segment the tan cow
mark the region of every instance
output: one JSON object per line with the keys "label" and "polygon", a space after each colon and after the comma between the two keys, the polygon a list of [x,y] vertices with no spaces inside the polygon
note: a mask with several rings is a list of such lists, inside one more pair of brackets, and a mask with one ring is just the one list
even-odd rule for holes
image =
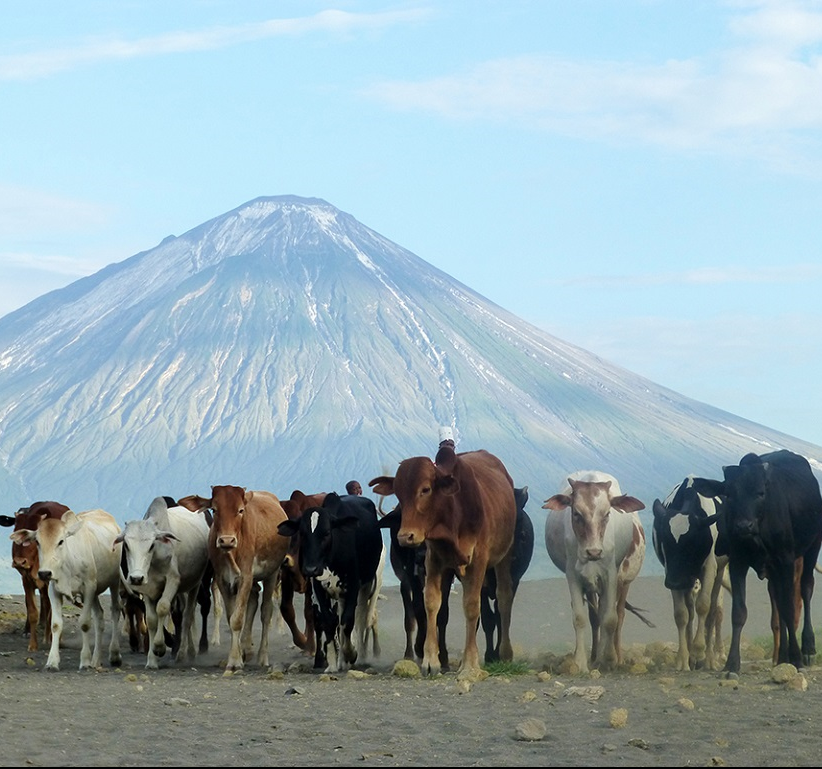
{"label": "tan cow", "polygon": [[279,534],[276,526],[288,519],[276,495],[265,491],[249,491],[239,486],[212,486],[212,496],[208,498],[192,495],[178,500],[178,504],[191,510],[204,512],[210,508],[214,512],[208,542],[209,557],[214,568],[215,578],[224,602],[231,633],[231,645],[226,667],[229,671],[242,669],[251,648],[252,623],[257,609],[258,583],[262,583],[261,637],[257,660],[261,667],[269,667],[269,632],[273,611],[273,602],[281,567],[291,540]]}
{"label": "tan cow", "polygon": [[481,669],[476,637],[481,604],[480,599],[486,569],[493,568],[497,578],[497,596],[500,613],[500,659],[509,662],[513,657],[510,629],[513,595],[511,572],[512,547],[516,521],[516,507],[513,482],[504,465],[496,456],[484,450],[456,454],[449,445],[440,447],[434,462],[427,457],[414,457],[401,461],[395,477],[382,476],[368,482],[375,492],[382,495],[396,494],[401,507],[401,523],[397,536],[401,546],[416,547],[426,543],[425,579],[424,592],[427,620],[422,669],[425,674],[434,675],[441,671],[436,617],[442,602],[442,575],[452,569],[462,582],[465,622],[465,647],[458,674],[469,678]]}
{"label": "tan cow", "polygon": [[574,660],[580,671],[587,672],[589,668],[584,641],[586,606],[592,629],[591,661],[598,667],[606,671],[622,661],[621,634],[627,602],[628,589],[640,571],[645,555],[645,535],[637,511],[644,509],[644,504],[636,498],[623,494],[615,477],[601,471],[579,471],[568,477],[568,486],[560,493],[546,500],[542,507],[550,510],[545,523],[545,542],[551,560],[566,575],[570,594],[575,634]]}

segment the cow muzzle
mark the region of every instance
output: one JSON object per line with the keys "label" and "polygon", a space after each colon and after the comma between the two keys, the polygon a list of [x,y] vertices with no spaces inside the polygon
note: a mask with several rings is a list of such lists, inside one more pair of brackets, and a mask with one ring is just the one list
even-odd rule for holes
{"label": "cow muzzle", "polygon": [[601,548],[589,548],[585,550],[586,561],[597,561],[601,559],[603,552]]}
{"label": "cow muzzle", "polygon": [[44,582],[48,582],[52,577],[52,572],[48,570],[40,570],[38,573],[38,578]]}
{"label": "cow muzzle", "polygon": [[237,536],[218,536],[216,542],[217,547],[222,550],[231,550],[236,549],[237,545]]}
{"label": "cow muzzle", "polygon": [[135,573],[129,575],[128,580],[130,585],[137,586],[141,586],[145,581],[144,575]]}
{"label": "cow muzzle", "polygon": [[400,530],[397,535],[397,539],[400,545],[406,547],[420,547],[424,542],[424,537],[417,532]]}

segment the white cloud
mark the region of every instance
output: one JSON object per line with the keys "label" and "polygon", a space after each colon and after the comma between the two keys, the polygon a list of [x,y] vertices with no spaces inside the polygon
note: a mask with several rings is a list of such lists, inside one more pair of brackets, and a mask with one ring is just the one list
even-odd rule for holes
{"label": "white cloud", "polygon": [[468,72],[416,82],[390,81],[372,86],[365,94],[396,109],[428,111],[453,119],[478,119],[520,122],[533,128],[574,136],[630,142],[639,141],[683,149],[718,150],[754,154],[783,165],[794,163],[800,148],[807,149],[808,138],[802,131],[822,129],[822,9],[818,2],[734,3],[729,25],[740,44],[709,57],[664,61],[652,66],[628,61],[572,61],[548,55],[536,55],[483,62]]}
{"label": "white cloud", "polygon": [[420,21],[428,16],[428,12],[421,8],[368,14],[359,14],[336,10],[327,10],[308,17],[289,19],[275,19],[234,26],[223,26],[202,30],[177,32],[134,40],[110,39],[93,40],[74,47],[23,54],[0,56],[0,80],[27,80],[45,77],[67,69],[113,60],[218,49],[268,38],[308,34],[313,32],[352,33],[361,30],[376,30],[395,25]]}

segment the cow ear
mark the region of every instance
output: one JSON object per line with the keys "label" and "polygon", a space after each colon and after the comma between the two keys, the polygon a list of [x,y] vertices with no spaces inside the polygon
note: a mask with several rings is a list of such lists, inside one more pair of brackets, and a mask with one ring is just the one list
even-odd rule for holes
{"label": "cow ear", "polygon": [[375,478],[368,482],[368,486],[377,494],[383,496],[388,496],[394,494],[394,477],[382,476]]}
{"label": "cow ear", "polygon": [[557,494],[546,500],[542,506],[543,509],[550,509],[559,511],[571,506],[572,502],[569,496],[562,494]]}
{"label": "cow ear", "polygon": [[212,501],[213,500],[204,498],[198,495],[192,495],[179,499],[176,504],[194,512],[201,512],[211,507]]}
{"label": "cow ear", "polygon": [[180,541],[178,537],[174,535],[171,531],[158,531],[155,535],[155,539],[170,545],[174,541]]}
{"label": "cow ear", "polygon": [[611,501],[611,506],[616,509],[627,513],[639,511],[645,509],[645,505],[639,500],[629,495],[620,495],[622,496],[614,497]]}
{"label": "cow ear", "polygon": [[14,517],[6,515],[0,515],[0,526],[5,527],[10,527],[14,525],[15,519]]}
{"label": "cow ear", "polygon": [[441,447],[438,451],[435,460],[436,466],[445,474],[452,475],[457,461],[457,457],[452,447],[446,445]]}
{"label": "cow ear", "polygon": [[460,490],[460,483],[450,474],[437,476],[436,487],[443,493],[447,495],[454,495]]}
{"label": "cow ear", "polygon": [[655,499],[652,508],[655,518],[663,519],[668,517],[668,510],[662,503],[659,499]]}
{"label": "cow ear", "polygon": [[298,520],[287,520],[282,522],[278,526],[278,531],[281,536],[287,537],[291,537],[299,531],[300,524]]}
{"label": "cow ear", "polygon": [[704,497],[713,497],[725,495],[725,482],[716,480],[701,478],[694,478],[692,484],[695,491],[700,495]]}
{"label": "cow ear", "polygon": [[9,538],[16,544],[23,544],[31,541],[34,539],[36,532],[32,530],[25,529],[21,529],[10,533]]}
{"label": "cow ear", "polygon": [[341,501],[339,495],[335,492],[329,492],[323,501],[321,507],[330,511],[335,514],[340,506]]}

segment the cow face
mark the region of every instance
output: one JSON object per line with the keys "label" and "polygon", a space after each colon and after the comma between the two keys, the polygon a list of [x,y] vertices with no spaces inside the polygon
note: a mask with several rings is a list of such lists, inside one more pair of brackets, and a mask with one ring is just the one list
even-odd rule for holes
{"label": "cow face", "polygon": [[61,581],[65,579],[63,575],[64,547],[67,539],[78,531],[81,524],[73,512],[67,511],[61,519],[47,518],[41,520],[36,530],[22,529],[13,532],[11,536],[15,543],[21,544],[25,542],[36,543],[39,561],[38,578],[44,582],[54,581],[59,591],[61,587]]}
{"label": "cow face", "polygon": [[125,571],[129,585],[138,588],[145,584],[154,560],[159,567],[170,559],[172,554],[171,546],[173,542],[178,540],[174,534],[168,531],[160,531],[154,522],[149,520],[139,520],[126,523],[124,530],[115,540],[114,544],[123,543],[122,557],[126,566]]}
{"label": "cow face", "polygon": [[247,494],[245,488],[234,486],[212,486],[211,508],[213,512],[213,521],[211,527],[211,537],[217,549],[228,552],[237,549],[243,524],[243,518],[247,501]]}
{"label": "cow face", "polygon": [[420,547],[427,538],[437,539],[444,533],[438,530],[447,525],[448,515],[451,504],[450,499],[459,491],[460,485],[454,474],[457,460],[452,449],[441,449],[437,456],[436,464],[426,457],[415,457],[401,461],[395,478],[383,476],[368,482],[375,492],[382,495],[396,494],[401,510],[401,524],[397,534],[398,544],[408,547]]}
{"label": "cow face", "polygon": [[678,509],[667,507],[657,499],[653,505],[653,542],[655,551],[665,571],[665,587],[671,590],[692,590],[700,576],[701,570],[713,547],[714,542],[711,530],[711,521],[702,509],[696,510]]}
{"label": "cow face", "polygon": [[723,467],[725,480],[726,508],[726,525],[729,535],[751,545],[760,542],[759,518],[760,512],[767,495],[767,481],[766,466],[754,455],[754,461],[747,461],[745,457],[739,465]]}
{"label": "cow face", "polygon": [[644,509],[644,503],[628,495],[611,496],[611,480],[585,481],[568,478],[570,494],[557,494],[545,501],[543,508],[561,510],[567,508],[571,508],[571,523],[577,543],[578,558],[581,563],[600,560],[606,551],[612,550],[613,538],[609,534],[608,524],[612,509],[625,512],[632,512]]}

